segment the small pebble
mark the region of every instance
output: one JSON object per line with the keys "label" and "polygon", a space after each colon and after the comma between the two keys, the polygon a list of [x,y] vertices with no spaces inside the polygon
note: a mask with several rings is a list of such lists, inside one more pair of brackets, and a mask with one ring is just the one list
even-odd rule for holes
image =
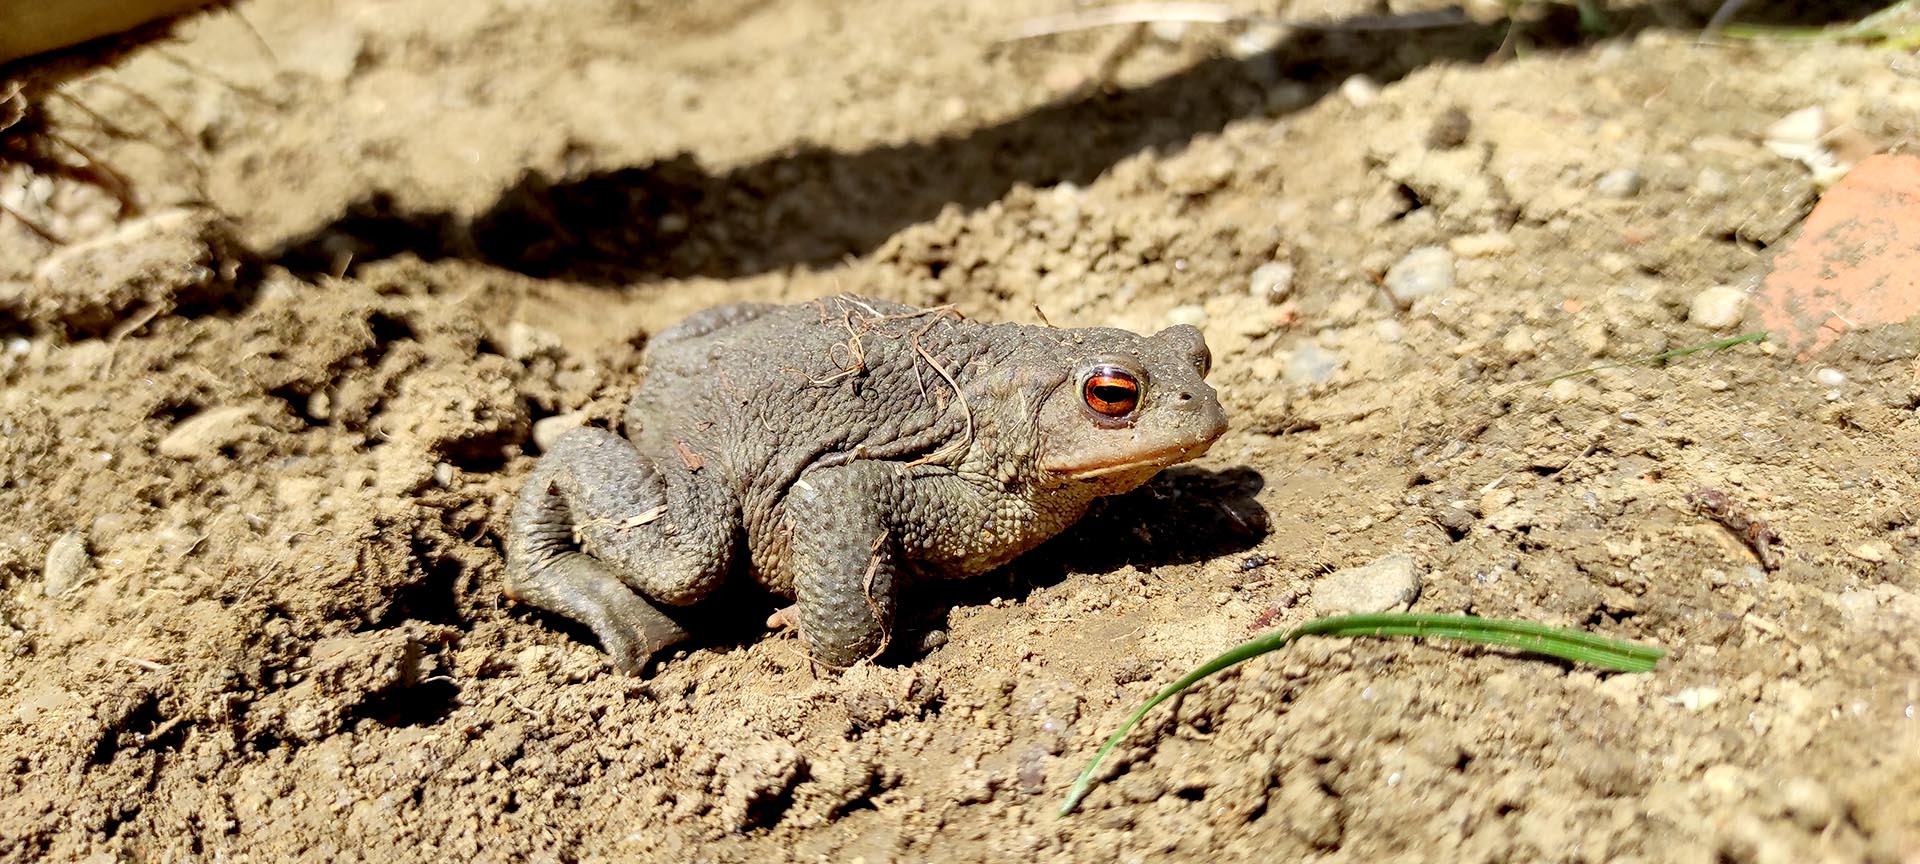
{"label": "small pebble", "polygon": [[1880,541],[1869,541],[1850,548],[1848,552],[1852,557],[1872,563],[1882,563],[1888,560],[1892,554],[1891,547]]}
{"label": "small pebble", "polygon": [[1413,558],[1405,553],[1385,556],[1365,565],[1338,571],[1318,581],[1313,587],[1312,598],[1315,609],[1319,614],[1362,613],[1379,612],[1406,608],[1418,598],[1421,588],[1421,575]]}
{"label": "small pebble", "polygon": [[58,598],[91,580],[93,567],[92,559],[86,548],[85,539],[79,532],[70,531],[60,535],[50,544],[43,570],[42,594],[47,597]]}
{"label": "small pebble", "polygon": [[1799,158],[1806,149],[1820,146],[1820,140],[1828,128],[1825,110],[1819,106],[1810,106],[1787,115],[1769,126],[1764,135],[1764,144],[1777,154],[1790,158]]}
{"label": "small pebble", "polygon": [[1435,246],[1415,248],[1396,263],[1387,271],[1385,279],[1388,292],[1401,308],[1408,308],[1420,297],[1450,289],[1454,283],[1454,254],[1446,248]]}
{"label": "small pebble", "polygon": [[1716,330],[1726,328],[1737,324],[1744,318],[1749,300],[1747,294],[1738,288],[1723,285],[1706,288],[1694,297],[1690,306],[1688,318],[1692,324]]}
{"label": "small pebble", "polygon": [[524,360],[544,354],[559,354],[562,348],[562,343],[558,336],[548,331],[515,320],[506,326],[503,336],[502,352],[511,360]]}
{"label": "small pebble", "polygon": [[1037,795],[1045,790],[1047,752],[1042,747],[1034,746],[1023,752],[1018,762],[1016,777],[1019,788],[1024,794]]}
{"label": "small pebble", "polygon": [[1276,303],[1283,301],[1291,295],[1296,271],[1294,265],[1287,262],[1276,261],[1264,264],[1254,270],[1249,279],[1249,289],[1251,296]]}
{"label": "small pebble", "polygon": [[1701,170],[1694,183],[1694,192],[1701,197],[1712,198],[1725,197],[1732,189],[1731,179],[1723,172],[1717,169],[1709,167]]}
{"label": "small pebble", "polygon": [[1484,233],[1458,236],[1451,239],[1447,247],[1457,256],[1463,258],[1477,258],[1492,257],[1510,253],[1517,247],[1511,235],[1501,232],[1486,232]]}
{"label": "small pebble", "polygon": [[1271,51],[1287,36],[1286,28],[1270,25],[1257,25],[1250,28],[1232,41],[1229,47],[1229,52],[1235,59],[1246,60]]}
{"label": "small pebble", "polygon": [[256,429],[250,422],[253,409],[243,406],[227,406],[208,409],[193,415],[181,422],[161,440],[158,446],[159,454],[169,458],[180,459],[212,456],[248,437]]}
{"label": "small pebble", "polygon": [[1530,328],[1519,326],[1510,330],[1502,337],[1501,348],[1504,353],[1517,358],[1525,358],[1534,356],[1537,352],[1537,341],[1534,334]]}
{"label": "small pebble", "polygon": [[1718,703],[1722,697],[1722,691],[1717,688],[1709,686],[1685,688],[1667,699],[1668,703],[1678,705],[1689,711],[1696,712]]}
{"label": "small pebble", "polygon": [[579,412],[570,412],[542,418],[532,424],[531,436],[536,447],[542,452],[549,452],[560,436],[585,424],[585,415]]}
{"label": "small pebble", "polygon": [[1453,538],[1458,539],[1468,534],[1477,523],[1476,517],[1462,507],[1447,507],[1440,510],[1436,517],[1438,524]]}
{"label": "small pebble", "polygon": [[1643,183],[1642,176],[1638,171],[1630,168],[1612,170],[1599,178],[1593,185],[1593,193],[1601,197],[1620,199],[1630,198],[1640,193]]}
{"label": "small pebble", "polygon": [[1837,810],[1835,799],[1831,792],[1818,782],[1806,777],[1796,777],[1785,781],[1780,790],[1781,802],[1788,816],[1805,829],[1812,831],[1824,829],[1836,818]]}
{"label": "small pebble", "polygon": [[1426,142],[1430,149],[1447,150],[1462,146],[1469,138],[1472,127],[1471,118],[1465,111],[1457,106],[1453,106],[1440,113],[1434,120],[1428,130]]}
{"label": "small pebble", "polygon": [[1342,363],[1340,356],[1312,342],[1305,342],[1296,347],[1289,355],[1284,375],[1289,382],[1298,385],[1314,385],[1326,383]]}
{"label": "small pebble", "polygon": [[1380,96],[1380,86],[1366,75],[1353,75],[1341,83],[1339,91],[1346,100],[1355,107],[1364,108],[1374,103]]}
{"label": "small pebble", "polygon": [[1155,38],[1168,43],[1180,43],[1190,28],[1189,22],[1172,20],[1159,20],[1150,23],[1148,27],[1149,31]]}
{"label": "small pebble", "polygon": [[32,343],[27,339],[23,337],[16,337],[8,340],[6,348],[8,354],[15,356],[21,356],[29,353],[32,347]]}
{"label": "small pebble", "polygon": [[1179,325],[1183,324],[1197,327],[1201,327],[1207,322],[1207,316],[1204,308],[1197,304],[1189,304],[1176,307],[1169,311],[1166,320],[1169,325]]}
{"label": "small pebble", "polygon": [[1400,342],[1404,337],[1404,326],[1396,320],[1390,319],[1383,319],[1375,324],[1375,335],[1382,343],[1393,344]]}
{"label": "small pebble", "polygon": [[1847,589],[1833,599],[1843,619],[1851,623],[1863,623],[1871,619],[1877,610],[1878,600],[1871,591],[1856,589]]}
{"label": "small pebble", "polygon": [[1845,384],[1847,380],[1845,374],[1831,367],[1820,367],[1814,374],[1814,379],[1819,385],[1829,388],[1837,388]]}

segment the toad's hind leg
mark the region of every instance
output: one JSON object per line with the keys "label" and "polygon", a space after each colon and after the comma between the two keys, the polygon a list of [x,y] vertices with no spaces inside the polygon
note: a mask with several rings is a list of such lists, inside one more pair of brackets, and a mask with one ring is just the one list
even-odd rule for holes
{"label": "toad's hind leg", "polygon": [[564,434],[535,467],[514,508],[507,547],[507,593],[512,598],[580,622],[593,631],[620,670],[638,673],[653,654],[688,637],[687,631],[665,607],[685,605],[705,597],[725,576],[731,564],[736,518],[722,496],[689,482],[673,482],[621,437],[591,427]]}

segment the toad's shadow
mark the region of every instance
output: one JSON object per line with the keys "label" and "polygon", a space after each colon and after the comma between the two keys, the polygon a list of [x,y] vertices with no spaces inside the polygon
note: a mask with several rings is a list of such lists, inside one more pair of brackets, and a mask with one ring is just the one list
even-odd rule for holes
{"label": "toad's shadow", "polygon": [[1071,529],[1000,570],[971,580],[922,584],[909,595],[902,611],[906,630],[943,629],[952,608],[981,605],[996,598],[1023,600],[1036,589],[1057,584],[1077,574],[1102,574],[1130,567],[1143,570],[1215,559],[1255,548],[1270,532],[1268,513],[1255,497],[1266,485],[1262,474],[1246,465],[1217,471],[1182,465],[1165,471],[1136,491],[1100,501]]}

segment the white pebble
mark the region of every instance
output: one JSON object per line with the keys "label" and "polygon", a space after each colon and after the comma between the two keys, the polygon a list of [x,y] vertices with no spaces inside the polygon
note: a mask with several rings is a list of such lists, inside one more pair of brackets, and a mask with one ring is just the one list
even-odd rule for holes
{"label": "white pebble", "polygon": [[1258,25],[1248,29],[1230,43],[1229,52],[1235,59],[1246,60],[1273,50],[1287,36],[1287,31],[1281,27],[1270,25]]}
{"label": "white pebble", "polygon": [[1397,320],[1389,319],[1383,319],[1375,324],[1375,335],[1382,343],[1391,344],[1400,342],[1404,337],[1404,327]]}
{"label": "white pebble", "polygon": [[1299,385],[1317,385],[1329,380],[1342,363],[1341,357],[1312,342],[1305,342],[1290,352],[1284,374],[1289,382]]}
{"label": "white pebble", "polygon": [[1592,187],[1594,193],[1600,197],[1621,199],[1630,198],[1638,194],[1643,185],[1642,176],[1638,171],[1630,168],[1612,170],[1599,178]]}
{"label": "white pebble", "polygon": [[524,360],[541,354],[558,353],[561,349],[562,343],[558,336],[548,331],[532,326],[520,321],[513,321],[506,326],[501,350],[509,359]]}
{"label": "white pebble", "polygon": [[1788,780],[1780,787],[1781,802],[1790,817],[1803,828],[1810,831],[1818,831],[1828,826],[1837,816],[1838,808],[1833,794],[1819,782],[1806,777],[1796,777]]}
{"label": "white pebble", "polygon": [[1492,257],[1510,253],[1517,247],[1510,235],[1502,232],[1487,232],[1479,234],[1463,235],[1452,238],[1447,247],[1457,256],[1463,258],[1477,258]]}
{"label": "white pebble", "polygon": [[20,356],[29,353],[32,347],[32,343],[28,339],[21,337],[15,337],[7,342],[6,350],[8,354],[15,356]]}
{"label": "white pebble", "polygon": [[1712,329],[1722,329],[1738,324],[1744,317],[1749,299],[1745,292],[1738,288],[1722,285],[1705,289],[1694,297],[1689,310],[1689,321],[1696,325]]}
{"label": "white pebble", "polygon": [[1283,301],[1292,293],[1295,274],[1295,266],[1287,262],[1275,261],[1262,265],[1254,270],[1250,277],[1249,292],[1254,297],[1277,303]]}
{"label": "white pebble", "polygon": [[1414,249],[1391,267],[1385,276],[1387,291],[1402,308],[1408,308],[1420,297],[1453,288],[1455,259],[1452,252],[1443,247],[1428,246]]}
{"label": "white pebble", "polygon": [[1695,181],[1694,190],[1700,196],[1710,198],[1718,198],[1727,195],[1732,189],[1731,181],[1725,173],[1717,169],[1709,167],[1701,170]]}
{"label": "white pebble", "polygon": [[1380,86],[1369,77],[1356,74],[1344,80],[1339,89],[1342,96],[1355,107],[1364,108],[1374,103],[1379,98],[1381,91]]}
{"label": "white pebble", "polygon": [[1168,312],[1166,320],[1169,325],[1190,325],[1196,327],[1202,327],[1207,321],[1206,312],[1202,306],[1195,304],[1188,304],[1176,307]]}
{"label": "white pebble", "polygon": [[[1769,126],[1765,134],[1765,144],[1780,155],[1797,158],[1797,148],[1817,146],[1828,128],[1825,111],[1819,106],[1810,106],[1787,115]],[[1783,148],[1791,151],[1782,153]]]}
{"label": "white pebble", "polygon": [[1403,609],[1411,605],[1419,596],[1422,580],[1420,572],[1413,558],[1405,554],[1392,554],[1361,566],[1342,570],[1317,581],[1312,590],[1313,605],[1319,614],[1366,613]]}
{"label": "white pebble", "polygon": [[531,436],[536,447],[542,452],[550,452],[558,438],[570,431],[583,425],[586,418],[582,412],[570,412],[543,418],[532,423]]}
{"label": "white pebble", "polygon": [[1699,711],[1718,703],[1723,695],[1720,689],[1709,686],[1698,686],[1684,689],[1666,699],[1669,703],[1678,705],[1689,711]]}
{"label": "white pebble", "polygon": [[1503,337],[1501,343],[1502,351],[1514,357],[1524,358],[1534,356],[1537,352],[1537,341],[1530,328],[1520,326],[1508,331]]}
{"label": "white pebble", "polygon": [[1814,374],[1815,381],[1823,387],[1832,388],[1837,388],[1846,383],[1847,379],[1844,373],[1831,367],[1821,367]]}
{"label": "white pebble", "polygon": [[1845,170],[1823,140],[1830,127],[1823,109],[1816,105],[1793,113],[1770,126],[1763,142],[1767,149],[1779,156],[1800,162],[1814,174],[1817,181],[1823,178],[1837,179]]}
{"label": "white pebble", "polygon": [[42,594],[47,597],[57,598],[90,581],[94,563],[87,550],[84,537],[76,531],[68,531],[55,539],[49,547],[43,570]]}
{"label": "white pebble", "polygon": [[1159,20],[1149,24],[1148,29],[1155,38],[1168,43],[1180,43],[1190,28],[1189,22],[1172,20]]}
{"label": "white pebble", "polygon": [[180,423],[162,439],[157,448],[161,456],[177,459],[211,457],[251,436],[256,428],[251,423],[252,409],[244,406],[222,406],[208,409],[190,417]]}

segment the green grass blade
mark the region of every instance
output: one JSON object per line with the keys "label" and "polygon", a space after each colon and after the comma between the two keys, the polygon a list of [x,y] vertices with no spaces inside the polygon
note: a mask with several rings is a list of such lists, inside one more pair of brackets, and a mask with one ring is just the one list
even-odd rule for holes
{"label": "green grass blade", "polygon": [[1552,383],[1563,379],[1587,375],[1607,369],[1656,365],[1701,352],[1722,350],[1744,344],[1763,342],[1769,335],[1767,331],[1756,331],[1748,333],[1672,350],[1628,361],[1598,365],[1563,373],[1547,378],[1528,381],[1515,385],[1515,389]]}
{"label": "green grass blade", "polygon": [[1619,672],[1648,672],[1667,654],[1662,648],[1604,638],[1579,631],[1556,628],[1530,622],[1454,615],[1411,613],[1376,613],[1319,618],[1287,631],[1276,631],[1243,643],[1213,658],[1166,687],[1133,712],[1105,742],[1076,780],[1059,812],[1063,816],[1072,812],[1092,787],[1094,774],[1109,754],[1151,709],[1210,675],[1254,657],[1280,649],[1305,636],[1443,638],[1515,649]]}

